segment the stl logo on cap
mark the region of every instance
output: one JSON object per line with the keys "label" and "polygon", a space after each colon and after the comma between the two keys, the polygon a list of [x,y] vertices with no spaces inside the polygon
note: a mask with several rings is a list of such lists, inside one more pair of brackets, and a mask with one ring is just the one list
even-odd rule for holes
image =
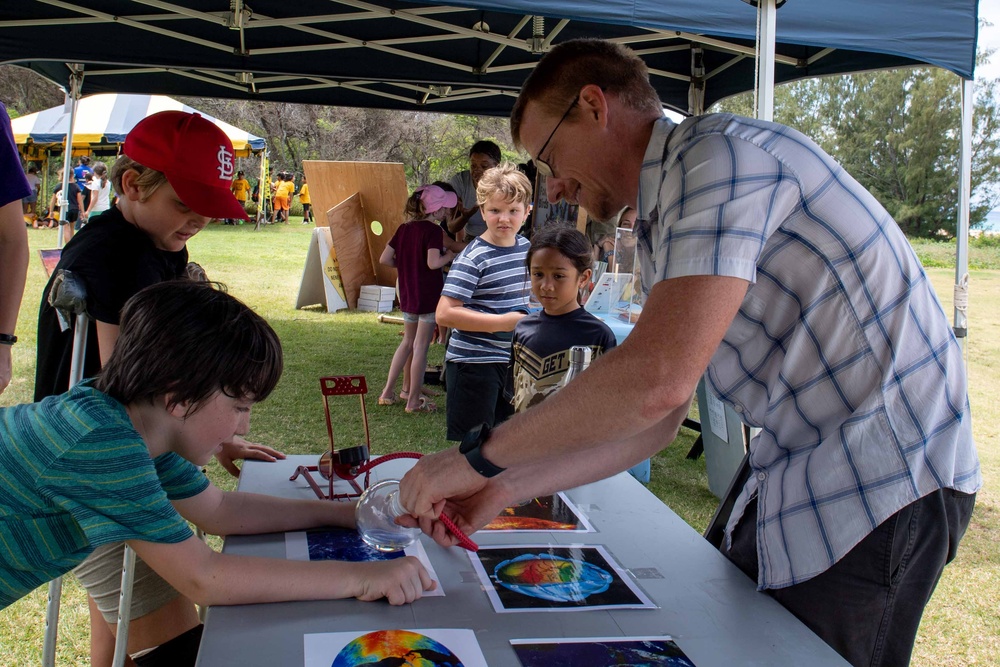
{"label": "stl logo on cap", "polygon": [[218,168],[220,180],[230,181],[234,174],[234,169],[233,154],[225,145],[220,145],[218,150],[217,157],[219,164]]}

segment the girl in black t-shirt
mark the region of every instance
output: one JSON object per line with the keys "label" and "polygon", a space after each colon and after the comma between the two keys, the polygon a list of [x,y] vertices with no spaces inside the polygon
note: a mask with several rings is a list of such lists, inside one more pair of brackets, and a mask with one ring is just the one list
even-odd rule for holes
{"label": "girl in black t-shirt", "polygon": [[529,315],[518,322],[513,332],[509,389],[515,411],[521,412],[540,402],[560,388],[569,367],[569,353],[571,346],[590,345],[593,358],[613,348],[616,344],[615,336],[606,324],[582,308],[579,297],[581,289],[590,283],[591,275],[591,246],[585,235],[573,228],[557,225],[545,228],[534,235],[526,258],[533,296],[542,304],[542,310]]}

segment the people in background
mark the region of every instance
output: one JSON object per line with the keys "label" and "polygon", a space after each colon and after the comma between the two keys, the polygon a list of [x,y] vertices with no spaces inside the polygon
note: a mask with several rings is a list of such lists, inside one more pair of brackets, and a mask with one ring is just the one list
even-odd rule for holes
{"label": "people in background", "polygon": [[499,146],[492,141],[481,140],[474,143],[469,152],[469,169],[459,172],[452,177],[450,183],[458,195],[463,207],[461,214],[450,223],[450,231],[457,235],[458,240],[467,242],[480,235],[486,230],[486,225],[477,201],[477,186],[486,171],[498,165],[502,158]]}
{"label": "people in background", "polygon": [[303,172],[302,179],[302,183],[298,194],[300,203],[302,205],[303,213],[303,219],[302,224],[306,224],[315,223],[312,210],[311,198],[310,198],[306,175]]}
{"label": "people in background", "polygon": [[808,138],[783,125],[726,114],[709,114],[675,123],[665,116],[643,60],[622,44],[600,40],[569,40],[550,50],[527,78],[512,112],[511,135],[546,175],[548,200],[574,200],[599,219],[609,219],[626,206],[637,208],[636,238],[646,303],[629,338],[549,399],[488,433],[472,432],[462,446],[424,457],[401,481],[400,500],[443,545],[455,543],[433,519],[443,510],[467,533],[482,526],[511,502],[600,479],[628,468],[669,443],[686,415],[698,380],[760,432],[750,443],[747,475],[739,478],[721,549],[729,559],[855,666],[908,665],[923,610],[967,528],[982,479],[973,438],[963,354],[927,276],[899,227],[878,201]]}
{"label": "people in background", "polygon": [[111,183],[106,165],[99,161],[94,164],[92,178],[88,185],[91,192],[90,203],[86,211],[83,216],[88,221],[93,216],[97,216],[111,208],[112,190]]}
{"label": "people in background", "polygon": [[454,253],[445,246],[445,234],[438,224],[457,203],[457,196],[434,185],[425,185],[415,190],[408,199],[404,211],[406,222],[397,229],[380,257],[380,264],[397,269],[401,310],[403,311],[404,326],[403,337],[393,356],[385,385],[378,400],[378,405],[390,405],[396,402],[395,385],[406,364],[410,369],[405,408],[408,413],[436,411],[436,406],[424,397],[420,389],[426,366],[428,349],[435,330],[435,312],[444,282],[442,267],[454,258]]}
{"label": "people in background", "polygon": [[500,423],[511,414],[511,405],[504,395],[510,356],[511,330],[527,314],[529,285],[525,263],[529,242],[518,234],[531,201],[531,183],[512,163],[501,163],[497,167],[487,170],[479,180],[476,197],[487,226],[452,263],[436,311],[436,318],[439,323],[452,329],[446,350],[447,436],[449,440],[459,440],[475,425]]}
{"label": "people in background", "polygon": [[[232,182],[231,189],[234,196],[246,211],[247,202],[250,191],[250,183],[245,177],[244,171],[239,170]],[[225,219],[226,224],[236,224],[236,219]]]}
{"label": "people in background", "polygon": [[88,176],[94,172],[90,166],[91,158],[85,155],[78,158],[78,164],[74,167],[72,176],[75,180],[76,184],[83,196],[84,200],[81,210],[86,210],[86,207],[89,206],[89,191],[87,187]]}
{"label": "people in background", "polygon": [[41,180],[39,176],[37,167],[30,165],[27,170],[26,179],[31,190],[29,194],[22,200],[23,204],[23,211],[25,216],[37,217],[37,203],[41,188]]}
{"label": "people in background", "polygon": [[[69,178],[66,197],[68,204],[64,212],[60,210],[59,224],[63,234],[63,244],[67,244],[73,237],[79,226],[81,211],[85,210],[85,206],[83,194],[74,179]],[[62,186],[61,182],[56,186],[54,194],[61,203]],[[61,181],[63,175],[60,171],[59,177]]]}

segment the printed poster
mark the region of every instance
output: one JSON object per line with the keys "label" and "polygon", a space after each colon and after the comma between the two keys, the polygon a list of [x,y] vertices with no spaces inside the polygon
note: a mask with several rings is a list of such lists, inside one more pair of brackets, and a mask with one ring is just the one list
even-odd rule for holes
{"label": "printed poster", "polygon": [[674,667],[696,667],[669,636],[652,637],[517,639],[510,640],[522,667],[577,667],[585,665],[589,667],[648,667],[652,665]]}
{"label": "printed poster", "polygon": [[468,554],[474,568],[496,612],[580,611],[584,610],[653,608],[657,607],[634,582],[623,567],[619,565],[601,545],[530,545],[481,546],[478,552]]}
{"label": "printed poster", "polygon": [[550,532],[554,531],[585,532],[595,532],[585,515],[579,509],[563,492],[553,495],[541,496],[522,503],[505,508],[499,515],[481,530],[499,532]]}
{"label": "printed poster", "polygon": [[349,632],[304,634],[304,667],[352,667],[366,665],[441,667],[487,667],[487,663],[478,644],[474,631],[466,629],[424,629],[420,630],[391,629],[368,632]]}
{"label": "printed poster", "polygon": [[286,533],[286,558],[290,560],[311,561],[334,560],[357,562],[391,560],[408,556],[416,557],[424,566],[429,574],[437,583],[437,587],[430,591],[423,591],[423,597],[433,597],[445,595],[438,576],[435,571],[420,540],[401,552],[381,552],[366,544],[355,530],[339,528],[331,528]]}

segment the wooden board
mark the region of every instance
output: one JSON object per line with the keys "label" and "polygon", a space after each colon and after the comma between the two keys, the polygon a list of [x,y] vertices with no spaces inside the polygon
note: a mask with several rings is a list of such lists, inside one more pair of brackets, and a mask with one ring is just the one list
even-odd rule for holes
{"label": "wooden board", "polygon": [[356,309],[361,285],[375,284],[376,276],[369,254],[369,242],[366,232],[365,218],[360,195],[355,193],[328,211],[326,215],[335,253],[345,297],[350,308]]}
{"label": "wooden board", "polygon": [[[356,193],[360,195],[364,231],[367,242],[365,253],[376,278],[374,282],[380,285],[395,286],[396,274],[394,269],[379,265],[378,259],[397,228],[403,221],[403,210],[408,194],[402,163],[392,163],[319,161],[307,160],[302,163],[310,188],[310,193],[315,211],[328,211]],[[354,282],[354,277],[348,274],[347,269],[342,265],[345,284]],[[376,234],[372,229],[372,221],[380,222],[381,234]],[[317,216],[317,224],[323,224],[322,216]],[[337,253],[342,263],[345,257],[343,253]]]}

